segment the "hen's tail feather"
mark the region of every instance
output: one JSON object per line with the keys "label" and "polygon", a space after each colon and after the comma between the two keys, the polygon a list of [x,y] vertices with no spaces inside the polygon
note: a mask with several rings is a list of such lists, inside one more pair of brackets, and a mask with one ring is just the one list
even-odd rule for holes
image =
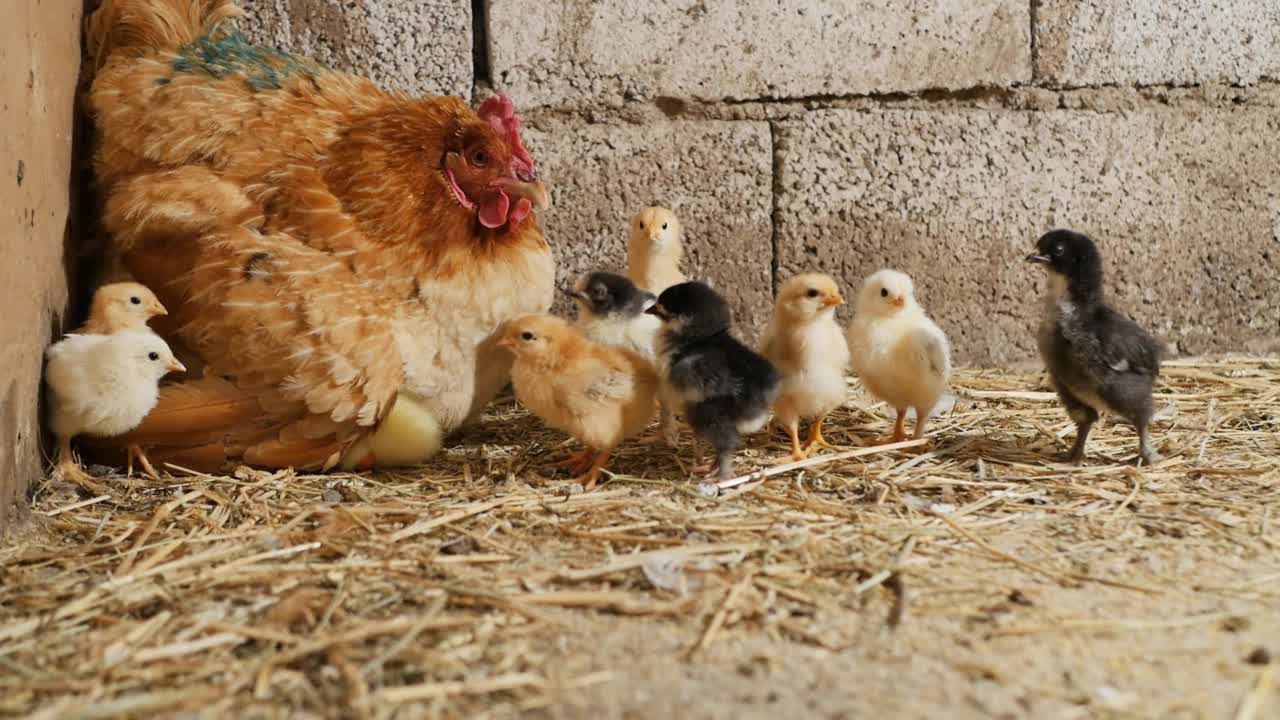
{"label": "hen's tail feather", "polygon": [[137,53],[152,50],[171,50],[192,42],[214,30],[221,21],[242,15],[243,11],[231,0],[103,0],[101,6],[88,18],[86,30],[86,44],[95,69],[100,69],[113,53],[124,52]]}
{"label": "hen's tail feather", "polygon": [[[92,458],[105,462],[119,462],[127,445],[136,444],[146,448],[153,461],[164,462],[203,472],[227,471],[241,463],[265,467],[291,467],[322,470],[334,466],[344,450],[359,437],[342,432],[335,424],[325,424],[307,417],[291,421],[265,411],[257,396],[222,378],[208,377],[163,386],[158,404],[138,427],[124,435],[108,438],[81,438],[81,444]],[[322,427],[329,432],[321,437]]]}

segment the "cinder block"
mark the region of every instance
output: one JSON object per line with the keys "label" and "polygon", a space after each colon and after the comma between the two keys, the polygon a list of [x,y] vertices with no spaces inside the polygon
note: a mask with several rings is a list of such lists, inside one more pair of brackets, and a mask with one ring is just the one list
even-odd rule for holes
{"label": "cinder block", "polygon": [[[692,279],[709,280],[734,305],[735,319],[748,337],[767,320],[771,299],[771,184],[772,168],[769,125],[759,122],[675,122],[645,126],[533,120],[525,139],[551,190],[554,206],[540,216],[557,255],[560,287],[566,287],[578,273],[594,270],[624,271],[630,218],[636,210],[654,203],[672,208],[682,220],[686,253],[685,272]],[[569,306],[562,300],[557,309],[564,312]]]}
{"label": "cinder block", "polygon": [[1106,286],[1117,305],[1185,353],[1205,353],[1274,347],[1280,336],[1280,257],[1276,190],[1280,185],[1280,110],[1265,107],[1238,111],[1156,108],[1132,113],[979,111],[825,111],[783,123],[777,128],[779,167],[778,227],[779,279],[810,269],[833,273],[854,293],[866,274],[890,265],[913,275],[922,301],[951,336],[960,361],[977,364],[1000,364],[1035,357],[1034,330],[1041,311],[1042,273],[1022,261],[1039,234],[1056,227],[1071,227],[1094,235],[1106,259]]}
{"label": "cinder block", "polygon": [[971,2],[941,2],[937,0],[831,0],[819,3],[754,0],[747,2],[714,2],[707,0],[658,0],[640,3],[629,0],[490,0],[489,39],[494,85],[524,104],[555,105],[585,102],[617,104],[625,99],[667,96],[704,99],[788,98],[1008,85],[1031,79],[1029,3],[1025,0],[975,0]]}
{"label": "cinder block", "polygon": [[1272,0],[1235,0],[1209,3],[1202,0],[1041,0],[1037,10],[1038,76],[1051,84],[1070,86],[1226,83],[1248,85],[1262,78],[1280,78],[1280,4]]}
{"label": "cinder block", "polygon": [[247,13],[238,25],[253,42],[306,55],[331,67],[368,77],[385,87],[421,95],[471,95],[473,82],[471,3],[454,0],[361,0],[245,0],[240,3]]}

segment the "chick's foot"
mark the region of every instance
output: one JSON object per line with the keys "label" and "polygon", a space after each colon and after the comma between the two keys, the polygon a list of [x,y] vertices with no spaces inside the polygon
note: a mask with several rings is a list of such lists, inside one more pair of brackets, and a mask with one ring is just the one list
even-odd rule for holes
{"label": "chick's foot", "polygon": [[161,477],[150,462],[144,450],[139,446],[135,444],[127,447],[128,456],[127,476],[132,478],[132,470],[135,457],[144,474],[155,480],[160,480]]}
{"label": "chick's foot", "polygon": [[595,451],[590,448],[586,448],[563,459],[552,463],[551,466],[557,468],[567,468],[575,475],[581,475],[586,472],[591,465],[595,457]]}
{"label": "chick's foot", "polygon": [[824,437],[822,433],[823,418],[820,418],[815,420],[811,427],[803,449],[806,453],[812,450],[814,446],[833,450],[837,448],[828,442]]}
{"label": "chick's foot", "polygon": [[585,491],[589,491],[594,489],[611,455],[611,451],[602,451],[597,454],[592,451],[593,458],[590,462],[588,469],[577,477],[576,481],[580,483]]}

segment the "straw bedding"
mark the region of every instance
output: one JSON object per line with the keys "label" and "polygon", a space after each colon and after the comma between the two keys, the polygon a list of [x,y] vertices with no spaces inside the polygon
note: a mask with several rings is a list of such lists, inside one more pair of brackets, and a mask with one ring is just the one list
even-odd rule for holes
{"label": "straw bedding", "polygon": [[[747,717],[764,692],[783,712],[816,711],[815,693],[835,715],[876,703],[874,665],[896,647],[934,648],[935,677],[915,700],[951,705],[953,716],[1036,713],[1051,705],[1124,717],[1274,717],[1279,708],[1270,656],[1280,648],[1255,639],[1280,626],[1280,358],[1237,357],[1167,362],[1158,392],[1157,449],[1166,459],[1154,468],[1134,467],[1136,440],[1129,426],[1109,423],[1095,430],[1083,468],[1056,464],[1052,455],[1068,449],[1074,429],[1037,373],[960,370],[927,446],[871,447],[890,428],[885,411],[851,382],[849,400],[827,424],[827,438],[848,452],[825,452],[801,469],[777,463],[788,455],[783,437],[758,435],[741,455],[740,469],[764,472],[714,496],[684,473],[692,454],[641,441],[625,445],[611,465],[616,474],[588,494],[544,467],[566,438],[544,428],[506,397],[432,465],[398,472],[309,476],[242,469],[229,478],[171,469],[167,481],[107,479],[108,494],[92,496],[47,483],[36,492],[30,526],[0,548],[0,713],[41,717],[189,716],[398,717],[506,717],[526,712],[556,716],[635,717],[671,712],[636,687],[665,681],[688,717]],[[1155,645],[1224,647],[1239,667],[1195,673],[1208,689],[1173,687],[1168,675],[1132,676],[1130,694],[1064,688],[1063,671],[1091,640],[1120,654]],[[817,656],[833,666],[859,659],[863,686],[794,687],[795,672]],[[793,670],[769,668],[770,658],[786,659]]]}

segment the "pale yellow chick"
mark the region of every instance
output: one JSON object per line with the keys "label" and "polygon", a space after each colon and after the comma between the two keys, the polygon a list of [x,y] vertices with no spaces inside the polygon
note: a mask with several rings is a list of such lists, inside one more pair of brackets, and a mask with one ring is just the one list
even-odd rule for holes
{"label": "pale yellow chick", "polygon": [[916,410],[915,439],[923,437],[930,414],[944,393],[950,374],[950,349],[947,337],[916,302],[912,280],[906,274],[892,270],[881,270],[867,278],[857,299],[855,315],[847,333],[853,368],[869,391],[895,408],[897,415],[892,442],[905,440],[905,416],[909,408]]}
{"label": "pale yellow chick", "polygon": [[148,287],[134,282],[118,282],[104,285],[98,288],[93,297],[88,317],[85,322],[75,333],[105,335],[123,331],[148,330],[148,321],[153,317],[167,315],[167,311]]}
{"label": "pale yellow chick", "polygon": [[639,288],[658,295],[670,286],[683,283],[686,279],[680,268],[683,258],[682,229],[679,219],[671,210],[661,207],[645,207],[632,217],[627,256],[628,260],[627,276]]}
{"label": "pale yellow chick", "polygon": [[[851,357],[844,332],[835,320],[835,307],[845,302],[833,278],[820,274],[802,274],[788,280],[780,289],[773,314],[764,334],[762,352],[782,377],[780,392],[774,404],[774,416],[788,431],[794,460],[805,459],[814,446],[832,447],[822,436],[822,423],[826,416],[842,404],[846,395],[845,373]],[[803,447],[797,435],[801,418],[811,418],[813,422]]]}
{"label": "pale yellow chick", "polygon": [[636,352],[591,342],[563,320],[547,315],[529,315],[510,322],[498,344],[513,352],[512,383],[518,400],[548,425],[569,434],[587,446],[585,450],[561,464],[573,468],[585,490],[593,488],[613,451],[622,441],[643,431],[653,418],[659,379],[650,362]]}
{"label": "pale yellow chick", "polygon": [[421,465],[443,448],[444,432],[435,416],[419,402],[407,393],[400,393],[390,411],[374,432],[361,438],[346,451],[340,463],[341,467],[348,470]]}

